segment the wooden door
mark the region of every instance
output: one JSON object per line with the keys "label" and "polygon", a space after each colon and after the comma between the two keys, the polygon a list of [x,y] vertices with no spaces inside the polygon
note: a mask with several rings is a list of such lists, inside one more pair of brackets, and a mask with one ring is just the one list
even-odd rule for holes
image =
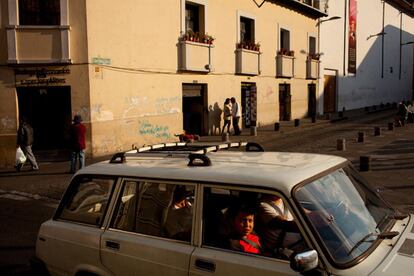
{"label": "wooden door", "polygon": [[324,77],[324,113],[331,113],[336,112],[336,76],[326,75]]}

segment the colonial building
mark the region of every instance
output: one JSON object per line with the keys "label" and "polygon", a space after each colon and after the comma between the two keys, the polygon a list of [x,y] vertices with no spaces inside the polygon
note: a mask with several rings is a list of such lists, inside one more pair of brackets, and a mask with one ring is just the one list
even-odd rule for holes
{"label": "colonial building", "polygon": [[329,1],[329,18],[321,18],[320,25],[321,77],[320,93],[321,97],[319,112],[324,113],[367,107],[413,99],[413,70],[414,16],[413,1],[399,0],[382,1],[378,0],[348,0],[344,1]]}
{"label": "colonial building", "polygon": [[319,67],[318,42],[318,19],[327,15],[325,1],[307,0],[273,1],[253,0],[124,0],[115,2],[107,0],[0,0],[0,166],[12,166],[14,161],[16,134],[19,116],[26,116],[34,127],[35,137],[34,151],[59,151],[67,148],[68,131],[74,114],[81,114],[88,129],[87,149],[90,156],[99,156],[145,144],[176,140],[175,134],[184,132],[205,135],[218,135],[221,129],[223,101],[234,96],[241,104],[243,113],[242,124],[243,128],[313,115],[317,113]]}

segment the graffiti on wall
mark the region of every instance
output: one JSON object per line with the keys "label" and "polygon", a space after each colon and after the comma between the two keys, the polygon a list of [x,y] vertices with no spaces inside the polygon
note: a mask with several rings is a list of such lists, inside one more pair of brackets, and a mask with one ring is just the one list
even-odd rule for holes
{"label": "graffiti on wall", "polygon": [[12,129],[15,130],[16,128],[16,120],[14,119],[12,119],[7,116],[2,118],[1,117],[0,124],[0,129],[3,130],[8,130]]}
{"label": "graffiti on wall", "polygon": [[126,107],[123,113],[123,118],[126,118],[131,115],[132,110],[136,115],[136,117],[155,116],[163,115],[168,114],[178,113],[181,111],[179,107],[181,97],[178,96],[174,97],[164,97],[156,98],[154,102],[148,99],[148,97],[131,96],[132,97],[125,97],[125,101]]}
{"label": "graffiti on wall", "polygon": [[126,108],[123,113],[123,118],[127,118],[127,116],[130,111],[134,111],[139,113],[143,111],[144,108],[149,106],[148,98],[146,97],[132,96],[130,97],[125,97],[124,101],[125,101]]}
{"label": "graffiti on wall", "polygon": [[162,138],[166,139],[167,138],[171,138],[169,127],[165,125],[152,124],[148,121],[146,120],[142,120],[144,121],[139,121],[139,128],[138,132],[140,135],[147,136],[151,136],[157,138]]}
{"label": "graffiti on wall", "polygon": [[102,109],[102,104],[93,104],[91,108],[91,116],[94,120],[99,121],[110,121],[114,119],[113,113],[111,111]]}
{"label": "graffiti on wall", "polygon": [[155,102],[156,112],[158,114],[164,114],[179,113],[180,111],[181,110],[177,107],[181,99],[179,96],[175,96],[177,97],[161,98],[157,98]]}
{"label": "graffiti on wall", "polygon": [[261,95],[263,95],[262,97],[264,101],[269,101],[272,96],[274,93],[273,89],[271,88],[273,87],[268,86],[265,93]]}

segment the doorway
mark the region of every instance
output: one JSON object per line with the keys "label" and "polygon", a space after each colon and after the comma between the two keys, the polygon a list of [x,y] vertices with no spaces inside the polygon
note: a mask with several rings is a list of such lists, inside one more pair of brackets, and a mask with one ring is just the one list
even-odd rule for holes
{"label": "doorway", "polygon": [[204,84],[183,84],[183,96],[182,100],[183,108],[182,106],[183,114],[183,128],[185,132],[191,134],[204,135],[208,135],[208,124],[207,91],[207,86]]}
{"label": "doorway", "polygon": [[323,91],[324,99],[323,98],[324,105],[324,114],[336,112],[336,76],[332,75],[325,75],[324,78],[324,93]]}
{"label": "doorway", "polygon": [[56,150],[67,149],[69,144],[69,133],[71,122],[71,91],[70,86],[60,86],[58,87],[18,87],[17,91],[19,111],[19,117],[25,117],[32,126],[34,131],[34,139],[33,150]]}
{"label": "doorway", "polygon": [[308,117],[312,117],[316,116],[317,110],[316,90],[316,84],[308,84]]}
{"label": "doorway", "polygon": [[291,97],[290,84],[289,84],[283,83],[285,84],[279,84],[279,121],[290,121],[291,119]]}
{"label": "doorway", "polygon": [[241,87],[241,96],[242,118],[242,128],[249,128],[252,126],[256,126],[257,118],[257,88],[255,83],[250,83],[242,82]]}

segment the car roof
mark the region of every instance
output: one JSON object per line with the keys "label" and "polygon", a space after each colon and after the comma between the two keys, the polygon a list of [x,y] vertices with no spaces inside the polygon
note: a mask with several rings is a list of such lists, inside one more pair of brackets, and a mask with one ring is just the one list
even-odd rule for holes
{"label": "car roof", "polygon": [[139,153],[138,150],[134,152],[127,152],[127,158],[119,162],[105,161],[88,166],[81,170],[79,174],[92,174],[159,179],[177,181],[204,182],[275,189],[288,195],[295,185],[324,172],[347,161],[345,158],[329,155],[302,153],[280,152],[264,152],[260,151],[248,152],[226,150],[212,151],[194,155],[198,158],[204,155],[210,164],[197,164],[189,167],[189,153],[182,150],[174,152],[165,152],[159,151],[150,153],[146,152]]}

